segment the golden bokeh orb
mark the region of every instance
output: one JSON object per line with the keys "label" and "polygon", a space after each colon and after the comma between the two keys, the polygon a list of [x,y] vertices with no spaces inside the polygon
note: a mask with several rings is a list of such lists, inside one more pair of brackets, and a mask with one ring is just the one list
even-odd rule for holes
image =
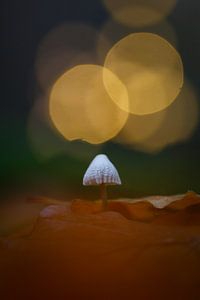
{"label": "golden bokeh orb", "polygon": [[151,115],[141,116],[137,116],[131,115],[123,129],[115,139],[116,142],[123,144],[133,149],[149,153],[155,153],[160,151],[171,145],[184,142],[191,138],[199,122],[199,112],[198,95],[191,83],[186,80],[181,92],[173,104],[164,110]]}
{"label": "golden bokeh orb", "polygon": [[154,135],[156,131],[160,129],[161,126],[162,128],[162,122],[164,121],[166,113],[165,110],[161,111],[162,112],[146,115],[139,115],[141,116],[130,114],[128,119],[126,123],[123,128],[114,140],[119,143],[127,145],[133,147],[142,144],[152,136]]}
{"label": "golden bokeh orb", "polygon": [[47,91],[58,78],[65,72],[75,66],[81,64],[96,64],[95,44],[98,37],[98,31],[92,27],[88,25],[82,23],[72,22],[67,22],[60,24],[52,29],[45,35],[41,41],[37,50],[35,65],[35,70],[37,79],[40,86],[43,90]]}
{"label": "golden bokeh orb", "polygon": [[28,120],[27,129],[27,136],[30,143],[30,147],[35,157],[39,161],[44,162],[66,154],[81,161],[90,161],[91,157],[97,155],[101,149],[102,145],[93,145],[83,141],[67,141],[62,135],[58,135],[57,131],[53,125],[48,113],[49,110],[48,105],[48,95],[40,95],[36,100],[30,112]]}
{"label": "golden bokeh orb", "polygon": [[[129,102],[128,112],[139,115],[151,114],[162,110],[169,106],[177,97],[182,87],[184,76],[182,60],[179,54],[172,45],[163,38],[158,35],[150,33],[135,33],[127,36],[119,41],[111,48],[106,57],[104,66],[110,70],[121,80],[128,90]],[[109,94],[112,93],[112,84],[106,72],[104,72],[104,84]],[[127,105],[126,108],[123,101],[117,104],[122,109],[127,111]]]}
{"label": "golden bokeh orb", "polygon": [[178,39],[175,31],[173,27],[168,20],[161,20],[163,21],[152,25],[144,26],[140,28],[134,27],[128,27],[121,24],[112,19],[107,19],[102,25],[99,32],[97,41],[96,46],[96,50],[100,63],[104,63],[106,56],[108,52],[114,45],[118,41],[130,34],[141,32],[144,32],[156,34],[165,39],[176,48],[178,44]]}
{"label": "golden bokeh orb", "polygon": [[[51,91],[49,102],[49,114],[54,125],[61,134],[69,141],[78,140],[83,140],[92,144],[99,144],[107,141],[117,135],[124,125],[128,117],[128,113],[119,108],[122,104],[128,108],[128,96],[126,88],[116,75],[102,66],[96,65],[78,65],[63,74],[55,83]],[[106,90],[103,81],[103,73],[105,73],[109,79],[110,85],[110,96]],[[111,97],[116,100],[114,102]]]}
{"label": "golden bokeh orb", "polygon": [[137,0],[103,0],[105,6],[110,13],[113,18],[120,23],[130,27],[134,26],[139,27],[156,23],[167,17],[174,8],[176,4],[176,0]]}

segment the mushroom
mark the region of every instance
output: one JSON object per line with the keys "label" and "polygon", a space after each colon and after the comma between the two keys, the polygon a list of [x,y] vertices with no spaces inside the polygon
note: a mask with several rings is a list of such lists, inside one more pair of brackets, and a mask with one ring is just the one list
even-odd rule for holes
{"label": "mushroom", "polygon": [[102,154],[99,154],[93,159],[88,168],[83,178],[83,185],[99,185],[100,187],[100,192],[101,198],[103,202],[103,209],[105,210],[107,207],[107,185],[120,185],[121,181],[118,173],[115,167],[111,162],[106,155]]}

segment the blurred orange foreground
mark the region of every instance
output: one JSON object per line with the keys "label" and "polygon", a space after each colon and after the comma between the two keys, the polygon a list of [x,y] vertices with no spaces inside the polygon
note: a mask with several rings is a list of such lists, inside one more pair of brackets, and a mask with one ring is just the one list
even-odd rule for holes
{"label": "blurred orange foreground", "polygon": [[110,201],[108,211],[102,212],[100,201],[92,202],[77,200],[70,202],[64,202],[48,199],[39,198],[26,205],[37,207],[34,211],[34,215],[19,226],[12,227],[12,230],[2,232],[0,240],[0,300],[6,300],[53,299],[57,300],[96,299],[108,300],[117,299],[123,300],[130,299],[144,300],[155,299],[200,299],[200,196],[190,191],[185,195],[172,196],[168,197],[158,196],[135,200],[131,199],[122,199]]}

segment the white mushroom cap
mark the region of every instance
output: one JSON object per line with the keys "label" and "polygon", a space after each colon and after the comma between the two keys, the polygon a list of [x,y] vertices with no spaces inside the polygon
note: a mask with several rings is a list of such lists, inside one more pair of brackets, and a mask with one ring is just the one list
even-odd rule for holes
{"label": "white mushroom cap", "polygon": [[118,173],[116,169],[106,155],[102,154],[96,156],[90,164],[84,176],[83,181],[83,185],[99,185],[105,183],[103,184],[112,185],[120,185],[121,181]]}

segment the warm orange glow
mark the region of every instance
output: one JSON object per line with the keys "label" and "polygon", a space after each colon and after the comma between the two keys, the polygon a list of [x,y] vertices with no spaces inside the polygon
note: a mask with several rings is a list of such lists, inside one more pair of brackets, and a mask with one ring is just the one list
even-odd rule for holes
{"label": "warm orange glow", "polygon": [[[134,114],[139,115],[151,114],[162,110],[169,106],[177,97],[183,84],[183,67],[181,58],[177,51],[164,39],[157,35],[149,33],[134,33],[136,34],[131,34],[117,42],[108,53],[105,60],[105,67],[111,70],[115,74],[117,75],[127,88],[129,97],[129,111]],[[108,92],[111,93],[112,86],[107,73],[104,72],[104,83]],[[119,103],[117,103],[121,109],[127,111],[123,101]]]}
{"label": "warm orange glow", "polygon": [[118,22],[123,24],[127,26],[135,26],[140,27],[146,25],[153,24],[162,20],[172,11],[176,4],[176,0],[164,0],[160,1],[156,0],[103,0],[106,7],[111,14],[113,18],[117,20]]}
{"label": "warm orange glow", "polygon": [[[119,106],[123,106],[128,107],[128,97],[126,89],[117,77],[110,71],[101,66],[93,65],[80,65],[71,69],[60,77],[53,86],[50,97],[49,110],[51,118],[55,126],[58,130],[69,141],[80,139],[88,142],[94,144],[102,143],[114,137],[123,127],[129,114],[119,109]],[[118,106],[112,101],[105,89],[103,82],[103,70],[109,79],[110,87],[110,94],[118,105]]]}
{"label": "warm orange glow", "polygon": [[[120,134],[116,139],[117,141],[128,145],[135,149],[146,152],[156,152],[160,151],[169,145],[185,141],[190,138],[194,131],[198,123],[199,113],[199,109],[197,96],[193,87],[189,83],[185,83],[183,88],[180,94],[174,103],[165,110],[151,115],[147,116],[138,117],[138,119],[133,116],[127,123],[124,128]],[[138,139],[139,134],[141,134],[143,138]],[[137,134],[137,129],[138,131],[138,137]]]}
{"label": "warm orange glow", "polygon": [[0,236],[3,235],[7,235],[16,231],[20,231],[21,230],[25,232],[31,228],[33,223],[37,220],[40,210],[44,207],[44,203],[25,203],[21,201],[16,201],[16,198],[15,201],[3,206],[1,204],[0,209]]}
{"label": "warm orange glow", "polygon": [[[137,299],[141,300],[152,299],[156,300],[177,299],[186,300],[199,299],[200,269],[199,241],[200,231],[200,195],[191,192],[183,195],[165,196],[155,196],[138,199],[123,199],[110,201],[106,212],[102,212],[101,204],[97,201],[93,202],[77,200],[72,201],[61,201],[54,199],[36,197],[30,208],[25,204],[26,208],[17,209],[13,224],[7,223],[0,235],[0,280],[0,287],[2,299],[18,299],[23,300],[30,299],[55,299],[84,300],[91,299],[100,300],[104,299],[109,300]],[[37,212],[33,205],[44,205]],[[34,210],[27,218],[23,212]],[[10,217],[13,215],[8,207],[6,216]],[[0,214],[5,216],[5,211],[0,208]],[[0,226],[2,223],[2,218],[0,218]]]}

